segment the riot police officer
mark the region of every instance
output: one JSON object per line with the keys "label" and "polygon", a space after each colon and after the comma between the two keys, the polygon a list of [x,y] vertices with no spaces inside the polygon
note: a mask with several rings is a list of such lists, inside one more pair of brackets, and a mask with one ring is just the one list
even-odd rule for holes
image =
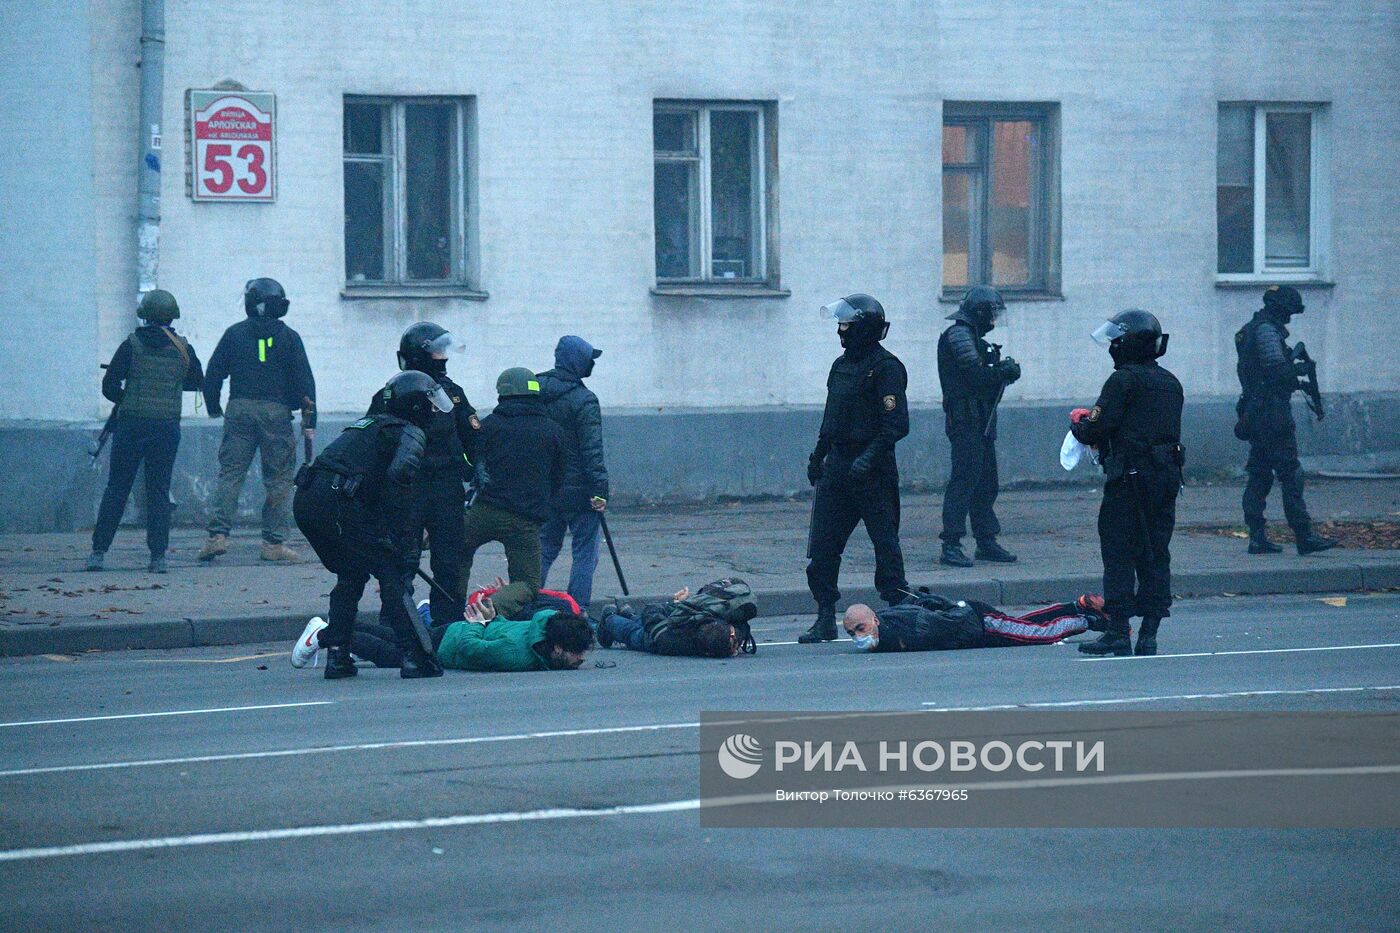
{"label": "riot police officer", "polygon": [[411,496],[425,454],[425,430],[435,413],[450,413],[454,406],[446,392],[430,375],[405,371],[393,377],[381,391],[382,409],[353,423],[297,476],[293,512],[298,526],[327,569],[338,576],[331,594],[327,626],[311,636],[319,639],[319,646],[329,649],[325,678],[334,679],[354,676],[357,672],[349,647],[360,598],[371,575],[380,583],[381,618],[392,628],[403,656],[402,678],[437,677],[443,672],[433,655],[433,646],[412,604],[412,576],[418,565],[421,533],[410,525],[416,511]]}
{"label": "riot police officer", "polygon": [[[1074,412],[1070,430],[1081,442],[1098,448],[1106,479],[1098,523],[1103,565],[1104,610],[1108,617],[1107,629],[1098,640],[1078,646],[1081,652],[1094,655],[1156,655],[1156,636],[1160,621],[1171,613],[1170,542],[1174,528],[1176,500],[1182,481],[1184,451],[1179,440],[1184,391],[1176,377],[1156,362],[1166,351],[1168,340],[1154,314],[1131,308],[1111,317],[1092,334],[1095,341],[1108,347],[1115,366],[1092,409]],[[1130,620],[1134,615],[1143,618],[1135,651],[1130,642]]]}
{"label": "riot police officer", "polygon": [[804,644],[836,639],[835,607],[840,595],[837,583],[843,548],[858,523],[864,521],[876,555],[875,585],[883,599],[891,603],[901,600],[900,590],[908,587],[899,540],[900,505],[895,444],[909,433],[905,366],[880,344],[890,329],[882,305],[870,295],[854,294],[824,307],[822,311],[838,321],[837,331],[844,353],[833,362],[827,382],[828,395],[817,444],[808,461],[808,479],[816,487],[809,539],[807,578],[818,609],[816,622],[798,638]]}
{"label": "riot police officer", "polygon": [[[419,321],[406,329],[401,338],[398,353],[400,370],[426,373],[440,385],[453,405],[450,412],[433,412],[426,427],[426,449],[413,494],[414,511],[410,521],[411,532],[421,537],[426,528],[430,544],[430,565],[434,578],[446,593],[434,587],[430,594],[432,618],[446,622],[463,619],[466,593],[460,574],[465,555],[464,528],[465,484],[475,453],[480,421],[461,387],[447,377],[447,358],[460,352],[463,346],[457,337],[436,323]],[[371,414],[383,409],[378,396],[370,407]]]}
{"label": "riot police officer", "polygon": [[1269,541],[1266,534],[1265,505],[1275,474],[1280,482],[1285,518],[1293,530],[1300,556],[1333,548],[1336,542],[1315,534],[1303,496],[1304,483],[1290,401],[1292,394],[1302,387],[1293,350],[1286,342],[1289,318],[1304,311],[1301,295],[1294,287],[1273,285],[1264,292],[1262,309],[1234,336],[1238,355],[1237,372],[1243,393],[1237,405],[1239,420],[1235,434],[1248,442],[1250,450],[1246,468],[1248,479],[1241,502],[1250,537],[1247,551],[1252,554],[1280,553],[1281,548]]}
{"label": "riot police officer", "polygon": [[1017,557],[996,542],[1001,527],[993,510],[998,491],[996,441],[996,409],[1005,387],[1020,379],[1021,367],[1012,357],[1001,358],[1000,347],[985,340],[1005,306],[1001,294],[988,286],[977,286],[968,291],[938,343],[937,358],[945,415],[945,430],[951,446],[951,472],[944,494],[941,564],[959,567],[974,566],[960,545],[970,514],[976,560],[1012,563]]}

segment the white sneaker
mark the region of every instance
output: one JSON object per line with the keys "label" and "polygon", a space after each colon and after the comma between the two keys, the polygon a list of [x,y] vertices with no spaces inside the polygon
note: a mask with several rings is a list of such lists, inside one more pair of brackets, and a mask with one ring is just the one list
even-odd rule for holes
{"label": "white sneaker", "polygon": [[302,632],[291,652],[291,665],[295,668],[300,669],[307,666],[318,667],[324,649],[320,648],[317,636],[321,630],[327,627],[328,623],[320,617],[313,617]]}

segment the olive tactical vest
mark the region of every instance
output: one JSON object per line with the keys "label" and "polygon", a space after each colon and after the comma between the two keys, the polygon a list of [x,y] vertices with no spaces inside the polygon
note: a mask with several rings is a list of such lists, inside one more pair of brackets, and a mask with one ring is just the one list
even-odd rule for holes
{"label": "olive tactical vest", "polygon": [[138,336],[134,334],[127,339],[131,350],[131,363],[119,409],[122,416],[154,419],[179,420],[181,416],[181,392],[189,367],[188,359],[172,341],[152,349]]}

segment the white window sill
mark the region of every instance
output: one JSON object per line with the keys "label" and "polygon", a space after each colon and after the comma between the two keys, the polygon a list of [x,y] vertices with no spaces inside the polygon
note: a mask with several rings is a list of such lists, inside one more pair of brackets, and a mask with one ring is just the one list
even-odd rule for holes
{"label": "white window sill", "polygon": [[1221,289],[1256,289],[1276,285],[1287,285],[1304,289],[1311,288],[1326,289],[1335,287],[1336,283],[1313,275],[1291,276],[1285,274],[1266,275],[1241,275],[1217,276],[1214,287]]}
{"label": "white window sill", "polygon": [[[1060,292],[1041,291],[1027,292],[1005,291],[998,289],[999,293],[1007,304],[1022,302],[1047,302],[1066,301],[1065,296]],[[960,289],[956,291],[946,291],[939,293],[938,302],[945,304],[960,304],[966,294],[967,290]]]}
{"label": "white window sill", "polygon": [[682,284],[658,284],[650,289],[652,295],[664,297],[695,297],[729,299],[762,299],[787,298],[792,294],[789,290],[758,283],[728,285],[720,283],[704,283]]}
{"label": "white window sill", "polygon": [[473,289],[465,285],[433,284],[415,285],[391,284],[346,284],[340,293],[342,298],[350,300],[367,299],[398,299],[457,298],[470,301],[486,301],[489,297],[489,293]]}

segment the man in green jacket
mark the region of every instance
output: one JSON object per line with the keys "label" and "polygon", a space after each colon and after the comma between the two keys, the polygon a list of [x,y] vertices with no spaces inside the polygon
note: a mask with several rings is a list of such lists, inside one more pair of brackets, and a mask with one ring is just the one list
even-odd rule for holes
{"label": "man in green jacket", "polygon": [[476,671],[517,672],[544,670],[574,670],[580,666],[594,638],[587,621],[580,616],[551,609],[541,610],[526,622],[495,617],[495,610],[484,600],[483,610],[469,605],[466,610],[467,620],[449,624],[437,648],[437,658],[445,668]]}

